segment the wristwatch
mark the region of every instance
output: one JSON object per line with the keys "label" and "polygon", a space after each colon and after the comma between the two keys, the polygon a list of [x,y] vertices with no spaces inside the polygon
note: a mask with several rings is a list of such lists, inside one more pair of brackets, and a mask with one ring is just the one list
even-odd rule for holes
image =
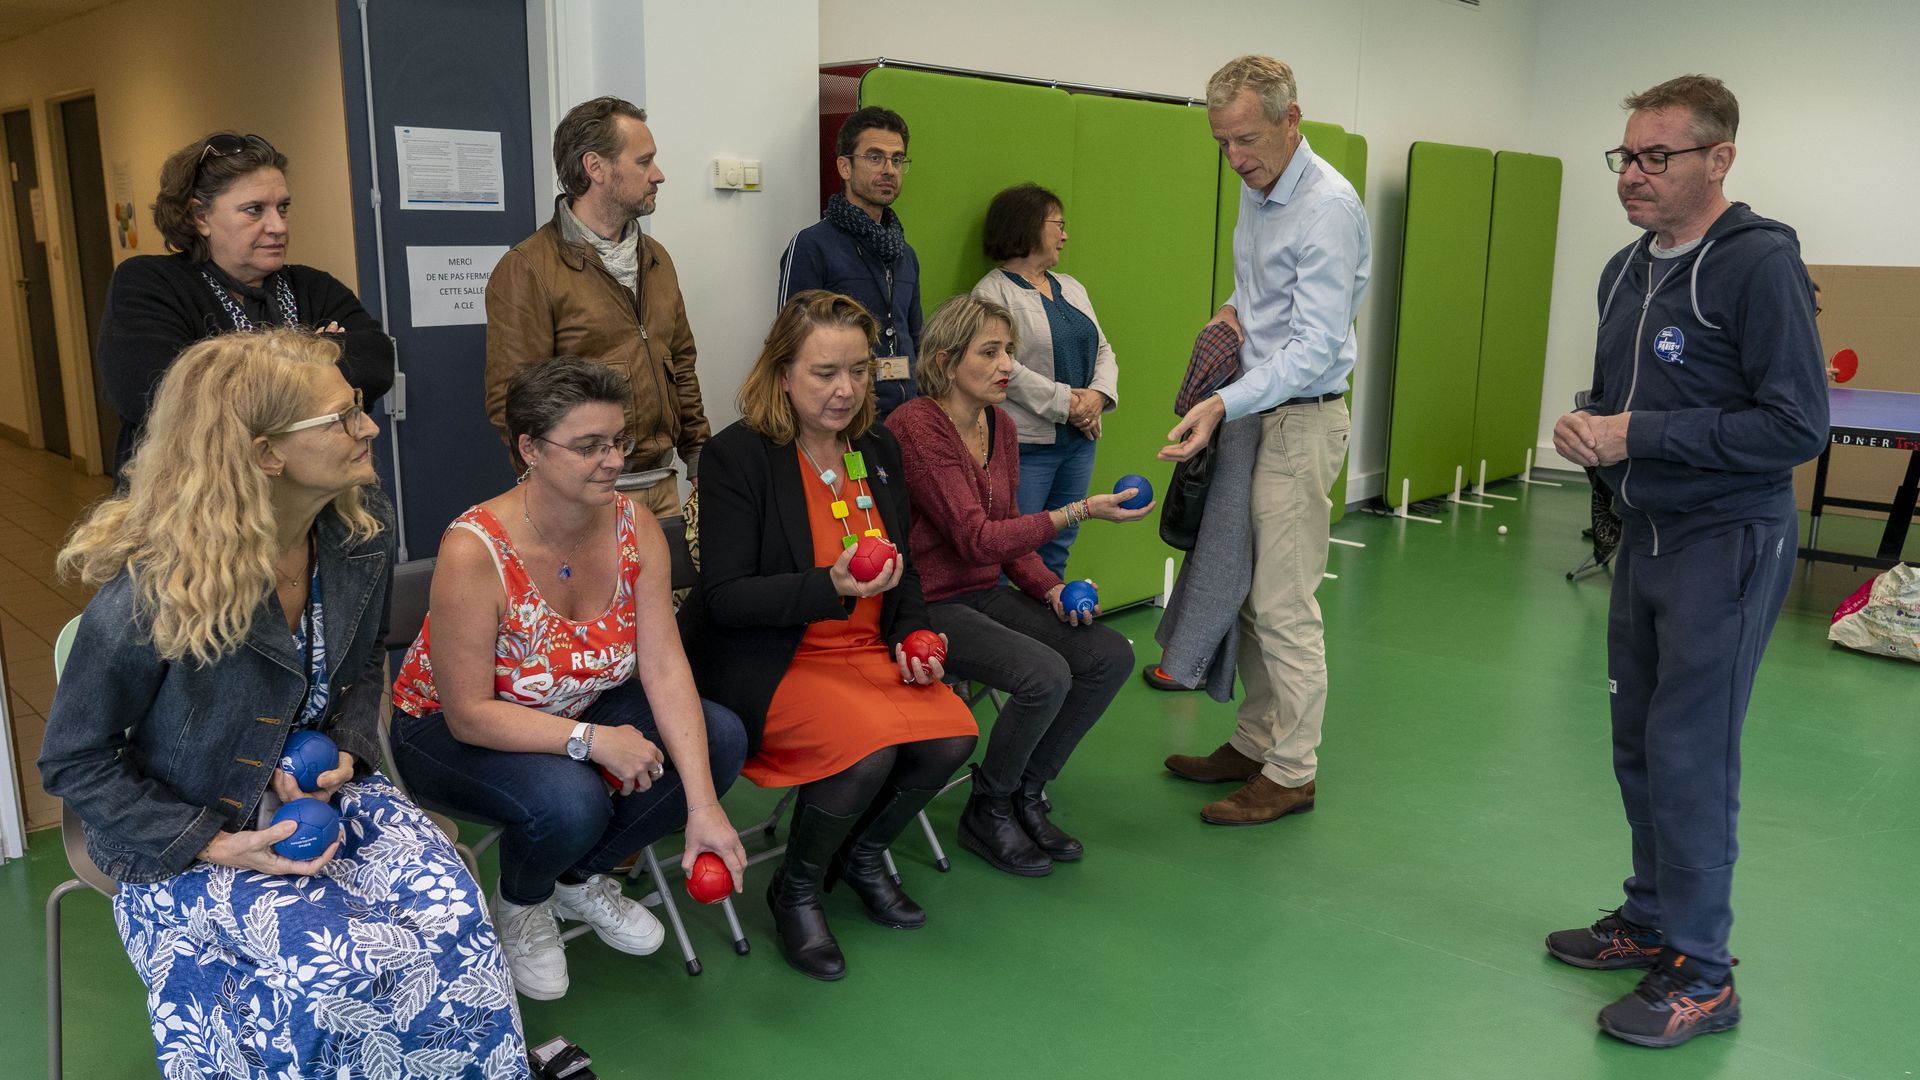
{"label": "wristwatch", "polygon": [[566,743],[566,754],[573,760],[583,762],[589,760],[593,725],[581,721],[574,727]]}

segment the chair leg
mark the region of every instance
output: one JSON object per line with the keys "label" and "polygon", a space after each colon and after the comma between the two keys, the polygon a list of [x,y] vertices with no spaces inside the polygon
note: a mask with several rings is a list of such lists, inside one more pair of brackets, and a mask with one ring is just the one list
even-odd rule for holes
{"label": "chair leg", "polygon": [[722,898],[721,905],[728,924],[733,943],[734,949],[737,955],[747,955],[750,951],[750,944],[739,921],[731,899],[731,897]]}
{"label": "chair leg", "polygon": [[67,880],[56,887],[49,896],[46,909],[47,947],[47,967],[48,1059],[50,1080],[60,1080],[63,1074],[62,993],[60,948],[61,942],[60,903],[69,893],[89,888],[84,882],[76,878]]}
{"label": "chair leg", "polygon": [[882,851],[882,859],[888,875],[896,886],[903,885],[902,880],[891,852],[890,848]]}
{"label": "chair leg", "polygon": [[693,977],[702,973],[702,967],[693,947],[678,909],[677,901],[662,871],[653,845],[649,845],[643,849],[644,862],[655,884],[656,891],[682,952],[688,974]]}
{"label": "chair leg", "polygon": [[951,864],[943,848],[929,819],[923,810],[918,815],[918,819],[934,856],[936,868],[941,872],[950,872]]}

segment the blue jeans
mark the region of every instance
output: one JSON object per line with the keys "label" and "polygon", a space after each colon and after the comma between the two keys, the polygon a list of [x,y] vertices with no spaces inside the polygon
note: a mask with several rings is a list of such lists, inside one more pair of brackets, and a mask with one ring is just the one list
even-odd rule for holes
{"label": "blue jeans", "polygon": [[[393,754],[410,793],[424,805],[504,827],[500,848],[500,894],[511,903],[526,906],[547,900],[557,879],[570,870],[581,877],[608,871],[623,858],[684,827],[687,815],[685,791],[673,762],[648,791],[622,796],[612,793],[595,765],[561,755],[499,751],[460,742],[449,730],[442,712],[415,718],[398,714],[393,729]],[[746,757],[746,737],[740,718],[725,708],[703,700],[709,767],[716,792],[723,795],[737,777]],[[641,682],[631,680],[602,694],[578,719],[597,726],[630,726],[664,748]]]}
{"label": "blue jeans", "polygon": [[[1021,443],[1019,449],[1020,478],[1017,503],[1021,515],[1050,511],[1087,496],[1094,466],[1096,442],[1085,437],[1059,435],[1055,444]],[[1075,523],[1063,529],[1037,551],[1043,563],[1064,580],[1069,550],[1080,528]]]}

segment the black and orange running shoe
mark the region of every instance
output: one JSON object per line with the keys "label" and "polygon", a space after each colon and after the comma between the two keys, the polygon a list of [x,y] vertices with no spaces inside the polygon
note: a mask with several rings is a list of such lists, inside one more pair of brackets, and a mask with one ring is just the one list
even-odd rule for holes
{"label": "black and orange running shoe", "polygon": [[1664,947],[1664,938],[1659,930],[1634,924],[1624,919],[1619,908],[1608,912],[1591,926],[1553,932],[1546,939],[1546,947],[1550,954],[1569,965],[1592,970],[1611,970],[1651,966],[1660,956]]}
{"label": "black and orange running shoe", "polygon": [[1599,1028],[1607,1034],[1637,1045],[1659,1048],[1675,1047],[1698,1035],[1728,1030],[1740,1022],[1740,1002],[1730,970],[1717,981],[1703,977],[1696,963],[1684,954],[1670,953],[1662,956],[1635,989],[1598,1013]]}

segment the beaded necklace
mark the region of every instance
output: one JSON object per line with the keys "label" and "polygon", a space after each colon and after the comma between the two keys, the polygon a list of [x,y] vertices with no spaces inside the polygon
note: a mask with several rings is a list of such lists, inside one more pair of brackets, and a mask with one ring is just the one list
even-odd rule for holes
{"label": "beaded necklace", "polygon": [[[855,482],[860,490],[854,504],[864,512],[868,526],[863,535],[879,538],[883,532],[874,524],[873,515],[874,500],[866,480],[868,474],[863,452],[852,451],[850,444],[845,444],[849,447],[843,457],[847,480]],[[843,548],[851,548],[858,543],[859,537],[855,536],[851,528],[849,507],[833,486],[840,478],[832,469],[822,470],[803,444],[796,438],[795,442],[820,480],[835,497],[831,505],[832,516],[842,524],[846,534],[842,539]]]}

